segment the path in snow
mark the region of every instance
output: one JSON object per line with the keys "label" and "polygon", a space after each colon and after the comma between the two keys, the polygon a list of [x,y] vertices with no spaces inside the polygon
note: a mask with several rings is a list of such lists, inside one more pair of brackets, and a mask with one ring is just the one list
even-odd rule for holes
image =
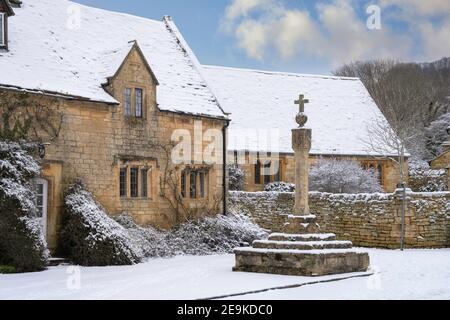
{"label": "path in snow", "polygon": [[436,250],[406,250],[406,252],[369,249],[374,276],[366,278],[356,278],[337,282],[318,284],[294,289],[271,291],[259,294],[238,297],[232,299],[251,299],[258,300],[263,299],[280,300],[355,299],[412,299],[416,300],[425,299],[450,299],[450,249]]}
{"label": "path in snow", "polygon": [[[188,256],[169,259],[157,259],[134,266],[94,268],[80,268],[81,276],[81,288],[73,290],[68,289],[67,285],[70,275],[66,273],[73,270],[62,267],[51,268],[46,272],[14,275],[0,275],[0,299],[196,299],[228,295],[285,286],[297,285],[311,281],[336,279],[344,276],[333,276],[313,278],[230,272],[234,262],[234,255],[215,255],[217,256],[197,257]],[[413,250],[405,252],[369,249],[373,265],[377,273],[373,276],[305,286],[296,289],[274,290],[258,294],[233,297],[232,299],[332,299],[338,298],[365,299],[450,299],[450,249],[440,250]]]}

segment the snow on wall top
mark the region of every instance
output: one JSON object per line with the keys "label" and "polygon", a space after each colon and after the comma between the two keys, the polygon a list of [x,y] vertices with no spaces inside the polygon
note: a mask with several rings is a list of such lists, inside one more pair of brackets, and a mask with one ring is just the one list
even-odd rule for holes
{"label": "snow on wall top", "polygon": [[[228,146],[230,150],[263,151],[285,153],[293,153],[291,139],[292,135],[291,130],[298,127],[295,121],[295,117],[299,110],[298,105],[293,105],[301,93],[311,102],[306,105],[306,113],[309,118],[307,126],[313,129],[312,154],[323,155],[376,155],[367,148],[368,125],[375,119],[386,121],[384,117],[360,80],[356,78],[346,78],[271,72],[211,66],[204,66],[204,73],[209,84],[216,95],[222,107],[231,113],[231,121]],[[268,136],[267,130],[274,130],[279,136],[274,143]]]}
{"label": "snow on wall top", "polygon": [[160,84],[157,90],[157,101],[161,110],[216,117],[226,117],[217,102],[200,73],[201,68],[179,32],[170,28],[175,25],[167,19],[156,21],[129,15],[84,6],[65,0],[25,0],[21,8],[15,8],[16,15],[9,20],[9,52],[0,51],[0,86],[6,86],[32,90],[40,90],[107,103],[118,103],[102,87],[108,77],[113,76],[133,45],[130,41],[136,40]]}

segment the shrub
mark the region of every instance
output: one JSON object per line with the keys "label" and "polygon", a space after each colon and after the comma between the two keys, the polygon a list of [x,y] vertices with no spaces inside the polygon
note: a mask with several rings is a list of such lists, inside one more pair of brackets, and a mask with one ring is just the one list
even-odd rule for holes
{"label": "shrub", "polygon": [[288,183],[284,182],[274,182],[276,183],[271,183],[266,185],[265,187],[265,191],[270,192],[294,192],[295,190],[295,184]]}
{"label": "shrub", "polygon": [[238,165],[234,164],[232,165],[228,165],[229,185],[229,190],[234,191],[243,191],[245,186],[245,173]]}
{"label": "shrub", "polygon": [[425,129],[426,145],[429,155],[426,160],[431,160],[439,155],[443,152],[442,145],[448,138],[447,129],[450,125],[450,111],[449,113],[444,114],[430,124],[430,126]]}
{"label": "shrub", "polygon": [[347,160],[327,159],[320,159],[316,165],[311,168],[310,175],[310,190],[314,191],[330,193],[373,193],[382,192],[382,188],[380,184],[378,174],[373,170],[365,170],[356,162]]}
{"label": "shrub", "polygon": [[188,222],[177,227],[168,235],[167,239],[169,244],[174,250],[176,254],[203,255],[225,253],[232,253],[234,248],[243,246],[247,246],[255,240],[265,237],[266,233],[247,218],[239,215],[231,214],[229,215],[220,215],[216,217],[208,217],[195,221]]}
{"label": "shrub", "polygon": [[16,273],[17,271],[15,267],[13,266],[0,265],[0,274],[9,274]]}
{"label": "shrub", "polygon": [[96,202],[80,181],[78,181],[68,189],[65,196],[65,217],[60,239],[60,253],[76,264],[87,266],[128,265],[134,264],[140,262],[140,251],[133,246],[133,242],[128,234],[127,230],[107,215],[101,205]]}
{"label": "shrub", "polygon": [[203,218],[196,221],[189,221],[176,227],[171,231],[161,231],[151,228],[143,228],[135,224],[131,217],[126,214],[124,214],[116,218],[128,231],[135,244],[141,247],[141,251],[146,258],[161,257],[168,257],[185,254],[190,255],[205,255],[223,253],[232,253],[234,248],[250,244],[255,240],[264,238],[268,235],[264,230],[254,224],[246,217],[234,214]]}
{"label": "shrub", "polygon": [[29,180],[39,175],[40,169],[39,165],[30,153],[35,146],[30,144],[23,144],[12,142],[0,141],[0,246],[0,264],[14,267],[16,272],[27,272],[40,271],[46,268],[48,262],[49,254],[40,223],[36,215],[37,210],[34,203],[35,195],[34,189]]}
{"label": "shrub", "polygon": [[414,192],[438,192],[447,191],[448,188],[447,183],[447,170],[432,170],[426,161],[421,163],[417,162],[411,162],[409,168],[409,185]]}

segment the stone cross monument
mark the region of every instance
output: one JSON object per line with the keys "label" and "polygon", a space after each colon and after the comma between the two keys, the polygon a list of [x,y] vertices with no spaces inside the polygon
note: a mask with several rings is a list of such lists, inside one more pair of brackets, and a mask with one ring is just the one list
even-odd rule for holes
{"label": "stone cross monument", "polygon": [[301,108],[295,119],[300,127],[292,130],[292,146],[295,153],[296,179],[295,205],[292,212],[281,215],[286,223],[279,228],[284,233],[274,233],[270,235],[268,240],[255,241],[252,247],[235,249],[236,265],[233,270],[239,272],[251,272],[306,276],[318,276],[335,274],[367,271],[370,263],[369,255],[364,251],[352,249],[353,245],[351,241],[336,241],[336,234],[326,233],[320,233],[320,227],[316,222],[316,216],[310,213],[308,194],[309,188],[309,156],[312,140],[312,130],[304,127],[308,120],[305,111],[305,105],[310,101],[305,99],[304,95],[300,95],[300,99],[294,102]]}
{"label": "stone cross monument", "polygon": [[311,149],[312,130],[304,127],[308,120],[308,118],[305,114],[305,104],[309,103],[309,100],[304,100],[304,95],[300,95],[299,100],[295,101],[295,105],[299,105],[300,109],[296,117],[296,121],[299,126],[300,127],[292,130],[292,147],[295,153],[295,184],[296,188],[295,195],[295,204],[294,215],[309,215],[310,211],[308,202],[309,186],[309,153]]}

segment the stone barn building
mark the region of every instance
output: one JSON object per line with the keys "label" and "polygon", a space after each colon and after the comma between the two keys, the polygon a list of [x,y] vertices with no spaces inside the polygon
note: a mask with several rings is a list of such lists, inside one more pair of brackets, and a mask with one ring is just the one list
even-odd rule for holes
{"label": "stone barn building", "polygon": [[[174,165],[164,151],[173,143],[172,135],[177,129],[192,137],[212,129],[219,134],[218,141],[224,136],[229,120],[201,75],[201,66],[171,19],[167,17],[158,21],[87,7],[64,0],[24,0],[21,5],[16,1],[0,0],[0,20],[2,33],[0,55],[0,113],[8,112],[13,117],[26,115],[29,108],[46,109],[45,126],[36,133],[45,148],[42,177],[36,181],[38,196],[37,200],[50,249],[56,247],[63,206],[63,193],[66,187],[79,177],[111,215],[129,212],[139,224],[168,228],[181,221],[188,215],[218,213],[224,210],[225,185],[223,144],[216,151],[219,161],[214,163],[199,161],[189,164]],[[203,148],[193,148],[192,158],[201,159]],[[18,105],[17,109],[8,109],[12,104]]]}
{"label": "stone barn building", "polygon": [[[204,66],[205,74],[220,103],[231,115],[232,121],[229,132],[228,159],[238,161],[246,173],[245,191],[262,191],[266,184],[277,181],[294,183],[294,160],[291,142],[291,129],[298,127],[294,119],[299,109],[293,103],[301,92],[311,102],[306,105],[306,113],[309,118],[308,124],[313,130],[311,157],[312,166],[319,157],[327,158],[350,159],[358,161],[363,167],[375,169],[379,174],[381,184],[386,192],[392,192],[396,189],[400,175],[397,162],[390,160],[398,157],[394,150],[384,154],[368,147],[369,127],[386,120],[360,80],[356,78],[344,78],[338,77],[261,71],[210,66]],[[376,149],[390,150],[387,146]],[[264,174],[265,165],[270,173]]]}

